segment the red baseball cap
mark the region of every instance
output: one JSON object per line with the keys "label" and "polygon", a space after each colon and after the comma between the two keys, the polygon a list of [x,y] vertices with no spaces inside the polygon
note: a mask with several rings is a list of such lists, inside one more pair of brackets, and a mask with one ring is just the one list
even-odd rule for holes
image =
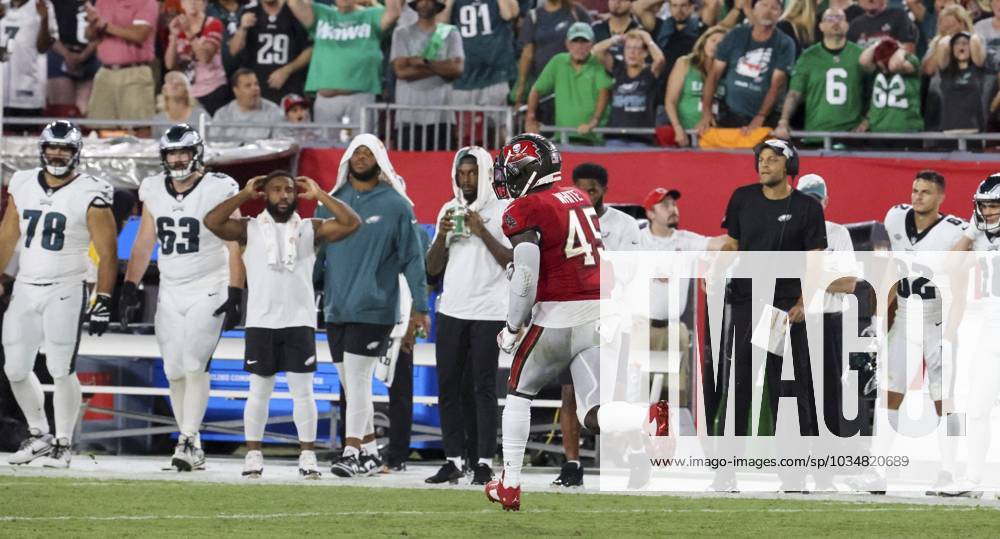
{"label": "red baseball cap", "polygon": [[899,43],[893,39],[888,37],[882,39],[875,48],[873,52],[874,60],[878,63],[887,64],[892,57],[900,47]]}
{"label": "red baseball cap", "polygon": [[280,103],[285,114],[292,108],[296,106],[302,106],[309,107],[309,101],[300,95],[292,93],[283,97]]}
{"label": "red baseball cap", "polygon": [[643,206],[646,211],[650,211],[654,205],[660,202],[668,196],[676,200],[680,198],[680,192],[675,189],[670,189],[659,187],[647,194],[643,201]]}

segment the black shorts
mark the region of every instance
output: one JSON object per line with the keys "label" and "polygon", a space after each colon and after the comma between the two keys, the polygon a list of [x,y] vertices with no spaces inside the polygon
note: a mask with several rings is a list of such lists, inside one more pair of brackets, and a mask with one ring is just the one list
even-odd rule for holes
{"label": "black shorts", "polygon": [[315,330],[310,327],[303,326],[277,329],[252,327],[245,330],[245,354],[244,371],[261,376],[272,376],[281,371],[288,372],[307,373],[316,371],[316,363]]}
{"label": "black shorts", "polygon": [[387,352],[390,334],[394,326],[388,325],[358,323],[332,324],[327,324],[327,331],[328,341],[333,363],[343,363],[344,352],[369,357],[381,357]]}

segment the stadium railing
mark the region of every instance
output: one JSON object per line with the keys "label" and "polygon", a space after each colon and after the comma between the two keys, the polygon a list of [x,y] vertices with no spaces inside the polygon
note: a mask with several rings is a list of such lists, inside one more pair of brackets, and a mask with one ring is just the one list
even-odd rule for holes
{"label": "stadium railing", "polygon": [[[361,125],[361,132],[375,133],[380,136],[388,148],[401,151],[454,150],[464,146],[475,145],[496,148],[514,131],[514,113],[510,107],[498,106],[421,106],[380,103],[362,106]],[[400,113],[437,112],[453,115],[450,121],[441,123],[444,127],[445,148],[435,148],[436,142],[429,134],[431,125],[411,123],[405,125],[398,120]]]}
{"label": "stadium railing", "polygon": [[[510,107],[418,106],[378,103],[363,106],[360,124],[306,122],[300,123],[280,122],[267,125],[275,129],[296,133],[293,137],[320,145],[346,146],[355,133],[374,133],[381,137],[388,148],[403,151],[425,151],[433,148],[428,125],[409,124],[405,127],[395,119],[400,112],[446,112],[455,114],[454,122],[443,122],[447,147],[437,149],[452,150],[472,144],[495,149],[511,134],[523,129],[523,114]],[[911,133],[889,133],[818,131],[790,131],[791,138],[799,140],[809,140],[828,151],[840,149],[838,145],[844,141],[869,142],[926,143],[937,142],[948,143],[949,148],[926,148],[930,150],[947,151],[953,149],[964,152],[973,151],[969,143],[1000,142],[1000,133],[980,133],[927,131]],[[152,127],[169,127],[176,122],[145,120],[102,120],[82,118],[30,117],[3,118],[3,126],[40,127],[55,120],[69,120],[90,129],[124,132],[139,136]],[[256,127],[245,123],[215,121],[203,114],[195,124],[206,140],[234,140],[214,133],[215,129]],[[654,138],[655,128],[596,127],[592,132],[604,135],[639,135]],[[577,134],[577,128],[541,125],[540,132],[552,136],[559,145],[572,144],[570,138]],[[698,135],[693,129],[688,131],[693,149],[698,147]],[[408,135],[408,144],[403,147],[404,135]]]}

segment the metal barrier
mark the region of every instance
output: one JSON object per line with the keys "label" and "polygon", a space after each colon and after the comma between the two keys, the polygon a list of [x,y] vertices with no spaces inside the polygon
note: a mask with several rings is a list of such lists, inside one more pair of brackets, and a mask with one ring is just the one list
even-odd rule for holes
{"label": "metal barrier", "polygon": [[[201,115],[192,127],[198,129],[205,141],[236,141],[260,138],[285,138],[315,142],[347,145],[354,133],[361,132],[359,124],[301,122],[303,123],[280,122],[264,125],[241,122],[226,122],[216,121],[205,115]],[[167,120],[104,120],[83,118],[29,117],[15,117],[4,119],[4,128],[11,126],[37,127],[40,132],[41,127],[54,121],[61,120],[71,121],[85,129],[123,131],[133,136],[148,135],[151,128],[168,128],[179,123]],[[270,133],[265,137],[250,137],[230,136],[224,131],[230,129],[246,132],[248,130],[268,129]]]}
{"label": "metal barrier", "polygon": [[476,145],[494,149],[499,147],[514,130],[513,109],[505,106],[474,107],[464,106],[427,106],[381,103],[362,106],[361,132],[374,133],[382,139],[387,148],[402,151],[455,150],[462,146]]}
{"label": "metal barrier", "polygon": [[[355,133],[373,133],[380,137],[390,149],[409,151],[450,150],[473,144],[495,149],[508,137],[523,130],[525,106],[515,109],[511,107],[422,106],[379,103],[363,106],[360,124],[306,122],[302,123],[279,122],[258,127],[271,129],[270,138],[289,138],[308,144],[346,146]],[[837,141],[879,141],[925,143],[934,141],[953,142],[958,151],[970,152],[970,142],[1000,142],[1000,133],[935,132],[929,131],[910,133],[866,133],[822,131],[790,131],[792,139],[814,139],[821,142],[824,150],[836,150]],[[177,122],[158,120],[103,120],[82,118],[28,117],[4,117],[4,126],[42,126],[55,120],[69,120],[88,129],[122,130],[132,134],[140,134],[154,127],[170,127]],[[242,137],[223,136],[219,131],[232,128],[245,131],[259,126],[244,123],[215,121],[203,114],[195,124],[206,140],[238,140]],[[603,135],[627,135],[655,138],[655,128],[596,127],[591,132]],[[570,138],[578,134],[576,127],[541,125],[541,133],[551,136],[561,145],[572,144]],[[420,118],[429,118],[435,114],[445,120],[436,123],[418,122]],[[693,148],[697,148],[698,136],[695,130],[687,130]],[[651,142],[650,147],[658,147]]]}

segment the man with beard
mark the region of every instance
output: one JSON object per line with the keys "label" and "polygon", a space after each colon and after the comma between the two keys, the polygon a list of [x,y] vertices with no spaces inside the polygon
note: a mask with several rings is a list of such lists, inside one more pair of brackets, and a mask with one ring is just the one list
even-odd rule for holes
{"label": "man with beard", "polygon": [[[417,328],[429,329],[424,253],[411,203],[404,193],[402,180],[393,169],[383,144],[374,135],[365,134],[355,137],[342,158],[333,195],[356,211],[365,224],[359,232],[340,242],[327,244],[320,251],[316,269],[324,281],[324,313],[330,350],[346,394],[345,447],[343,454],[331,467],[331,472],[341,477],[376,474],[381,467],[374,431],[374,410],[372,398],[372,379],[377,359],[386,353],[391,330],[399,320],[399,275],[403,274],[412,297],[412,309],[409,328],[403,342],[403,349],[411,349]],[[327,209],[318,208],[317,217],[328,216]]]}
{"label": "man with beard", "polygon": [[[797,396],[800,436],[806,437],[819,435],[815,409],[810,406],[815,400],[810,370],[803,291],[809,287],[798,279],[776,279],[773,298],[752,298],[752,278],[740,278],[731,280],[726,300],[731,306],[731,323],[722,331],[735,339],[731,370],[734,388],[735,433],[737,437],[750,435],[751,425],[751,405],[753,386],[751,331],[754,309],[761,309],[762,301],[787,314],[791,346],[791,358],[768,353],[764,377],[767,400],[761,404],[760,426],[753,430],[758,434],[773,435],[779,396]],[[725,250],[745,252],[762,251],[817,251],[827,249],[827,240],[823,208],[815,198],[794,189],[788,179],[798,176],[799,161],[797,151],[789,142],[770,138],[754,148],[758,182],[735,189],[728,203],[723,223],[728,235],[722,237]],[[799,470],[780,469],[783,491],[803,490],[804,477]],[[720,468],[712,486],[713,490],[726,491],[735,489],[735,473],[732,467]],[[718,425],[725,425],[726,402],[712,402],[708,408]],[[796,380],[795,385],[781,379],[783,359],[791,359]],[[719,391],[722,398],[729,393],[728,381]]]}
{"label": "man with beard", "polygon": [[[68,121],[56,121],[45,127],[39,140],[41,167],[17,172],[10,179],[7,207],[0,225],[0,268],[6,268],[19,244],[18,261],[19,269],[10,304],[5,314],[2,339],[6,361],[4,369],[17,402],[29,425],[29,437],[10,460],[10,464],[26,464],[37,459],[46,467],[68,468],[71,460],[71,443],[80,408],[81,388],[75,369],[75,359],[80,337],[80,324],[85,309],[90,333],[101,335],[107,330],[117,265],[115,221],[111,209],[114,189],[106,182],[78,171],[83,143],[81,131]],[[50,435],[41,384],[32,370],[40,347],[46,351],[46,366],[53,379],[55,436]],[[93,303],[89,299],[84,281],[88,270],[88,247],[92,242],[99,259],[97,281]]]}
{"label": "man with beard", "polygon": [[864,74],[860,62],[862,48],[846,39],[848,24],[844,10],[837,8],[828,8],[824,13],[819,26],[823,36],[822,41],[806,49],[796,63],[778,125],[772,135],[778,138],[790,139],[790,122],[801,102],[805,99],[805,131],[863,131],[867,129],[867,123],[863,121],[864,95]]}
{"label": "man with beard", "polygon": [[[718,46],[713,65],[705,81],[702,99],[702,117],[697,126],[698,133],[702,134],[710,127],[742,128],[744,136],[763,126],[776,127],[780,105],[788,75],[795,62],[795,41],[785,33],[775,30],[782,11],[782,3],[778,0],[751,0],[753,5],[750,18],[753,24],[738,26],[729,31]],[[713,113],[713,100],[719,83],[725,83],[726,97],[720,104],[718,118]]]}
{"label": "man with beard", "polygon": [[160,141],[162,172],[143,181],[139,190],[139,198],[144,203],[140,227],[133,246],[119,300],[120,320],[124,330],[140,303],[139,285],[155,250],[159,244],[158,265],[160,284],[154,325],[170,390],[171,404],[180,434],[171,465],[179,471],[190,471],[204,466],[204,453],[201,448],[199,431],[208,403],[210,384],[208,367],[222,331],[234,328],[240,321],[245,276],[239,246],[234,242],[224,243],[215,234],[201,232],[201,222],[206,213],[239,191],[236,181],[224,174],[205,172],[203,166],[204,144],[197,131],[184,123],[168,129]]}
{"label": "man with beard", "polygon": [[[263,470],[261,444],[267,420],[269,403],[277,372],[286,371],[288,390],[293,400],[293,416],[300,443],[299,471],[303,478],[317,479],[320,475],[314,450],[317,425],[317,411],[313,394],[313,375],[316,369],[314,292],[312,281],[316,245],[320,242],[336,242],[352,234],[361,225],[358,215],[344,204],[325,193],[312,179],[302,176],[294,178],[286,171],[275,171],[265,177],[255,177],[237,194],[223,202],[204,217],[204,224],[219,238],[246,246],[243,255],[249,289],[247,309],[244,370],[250,373],[250,394],[245,404],[244,417],[247,450],[243,475],[250,478],[259,478]],[[319,201],[334,217],[329,219],[302,219],[296,211],[298,198]],[[232,218],[243,203],[266,197],[266,210],[253,219]]]}
{"label": "man with beard", "polygon": [[[690,231],[678,229],[679,221],[679,209],[677,203],[681,195],[678,190],[658,187],[645,196],[643,205],[649,224],[639,235],[639,249],[647,251],[706,251],[719,249],[723,242],[722,237],[710,238]],[[680,287],[681,294],[676,303],[669,301],[670,288],[668,278],[656,278],[650,284],[650,313],[649,344],[651,352],[664,352],[668,350],[668,321],[678,321],[679,349],[681,353],[680,372],[680,400],[683,405],[690,396],[690,387],[686,387],[691,367],[688,361],[690,341],[690,328],[680,317],[685,312],[690,293],[690,281]]]}
{"label": "man with beard", "polygon": [[[456,154],[451,181],[455,197],[444,204],[439,214],[437,233],[426,257],[427,273],[432,276],[443,274],[443,290],[438,308],[436,349],[441,423],[446,462],[435,475],[426,479],[427,483],[457,482],[463,475],[463,466],[474,470],[472,484],[484,484],[493,478],[492,462],[497,446],[496,434],[498,418],[496,387],[499,352],[494,336],[503,328],[507,304],[505,268],[512,260],[512,251],[509,241],[502,233],[501,220],[508,203],[497,199],[491,188],[493,164],[490,154],[482,147],[464,147]],[[462,463],[466,447],[477,459]]]}

